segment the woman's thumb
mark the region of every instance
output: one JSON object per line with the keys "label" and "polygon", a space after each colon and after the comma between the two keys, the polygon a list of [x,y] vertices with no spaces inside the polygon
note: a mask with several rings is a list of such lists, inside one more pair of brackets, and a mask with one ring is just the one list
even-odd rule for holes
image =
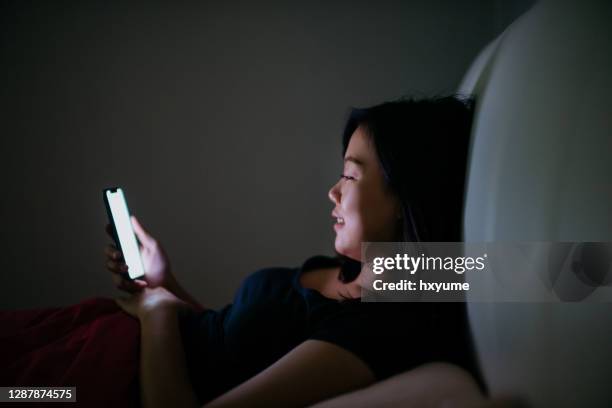
{"label": "woman's thumb", "polygon": [[134,231],[143,245],[148,245],[151,243],[152,239],[150,235],[148,233],[142,226],[138,220],[134,215],[131,215],[131,220]]}

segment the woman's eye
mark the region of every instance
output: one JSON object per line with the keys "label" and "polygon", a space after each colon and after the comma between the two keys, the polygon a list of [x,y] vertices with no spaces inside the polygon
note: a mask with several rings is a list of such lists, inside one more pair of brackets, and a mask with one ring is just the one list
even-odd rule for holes
{"label": "woman's eye", "polygon": [[343,175],[345,174],[340,174],[340,178],[346,179],[349,180],[355,180],[355,178],[351,176]]}

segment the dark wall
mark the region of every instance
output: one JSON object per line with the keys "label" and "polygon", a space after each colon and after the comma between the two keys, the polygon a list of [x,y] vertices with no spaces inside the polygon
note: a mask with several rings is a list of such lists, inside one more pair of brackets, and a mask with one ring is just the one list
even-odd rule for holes
{"label": "dark wall", "polygon": [[298,5],[251,2],[123,4],[118,2],[4,2],[0,8],[0,78],[2,179],[2,249],[0,281],[0,308],[19,308],[69,304],[91,296],[110,296],[115,293],[104,265],[106,217],[100,193],[105,186],[123,185],[132,211],[168,250],[178,279],[206,305],[216,307],[228,301],[242,278],[257,268],[276,265],[295,266],[313,254],[333,254],[332,205],[326,194],[341,170],[340,133],[350,106],[365,106],[406,95],[426,95],[453,92],[476,53],[528,7],[532,1],[431,1],[326,2]]}

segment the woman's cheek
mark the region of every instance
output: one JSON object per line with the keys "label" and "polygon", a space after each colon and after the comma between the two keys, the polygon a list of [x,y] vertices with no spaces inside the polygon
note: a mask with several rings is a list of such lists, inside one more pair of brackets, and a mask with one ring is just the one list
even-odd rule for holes
{"label": "woman's cheek", "polygon": [[364,233],[363,222],[361,219],[357,219],[350,227],[349,231],[350,231],[351,238],[355,245],[360,245],[365,239],[365,235]]}
{"label": "woman's cheek", "polygon": [[364,230],[363,220],[353,217],[350,224],[346,225],[347,246],[349,246],[352,257],[359,257],[361,253],[361,246],[362,242],[367,242],[367,237]]}
{"label": "woman's cheek", "polygon": [[361,239],[362,233],[359,224],[354,217],[347,215],[345,219],[345,223],[336,233],[336,250],[341,253],[352,258],[360,255],[361,249]]}

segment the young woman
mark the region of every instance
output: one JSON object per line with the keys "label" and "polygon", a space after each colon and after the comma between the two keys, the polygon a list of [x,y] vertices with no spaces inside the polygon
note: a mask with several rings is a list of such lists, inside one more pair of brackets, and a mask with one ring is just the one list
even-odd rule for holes
{"label": "young woman", "polygon": [[256,271],[241,284],[232,303],[217,311],[201,307],[178,283],[172,274],[169,261],[160,243],[133,218],[133,224],[140,242],[147,272],[146,281],[129,281],[122,278],[126,268],[119,251],[112,244],[107,247],[108,266],[117,287],[130,294],[115,300],[119,307],[140,321],[140,395],[144,407],[172,407],[306,406],[323,401],[322,406],[352,405],[355,391],[368,405],[393,401],[435,405],[447,399],[459,405],[483,402],[483,388],[473,356],[464,304],[458,303],[361,303],[361,291],[367,285],[360,271],[361,242],[387,241],[460,242],[466,162],[472,114],[472,102],[452,96],[419,100],[401,100],[352,111],[343,134],[343,170],[339,180],[329,191],[337,257],[313,256],[297,268],[267,268]]}

